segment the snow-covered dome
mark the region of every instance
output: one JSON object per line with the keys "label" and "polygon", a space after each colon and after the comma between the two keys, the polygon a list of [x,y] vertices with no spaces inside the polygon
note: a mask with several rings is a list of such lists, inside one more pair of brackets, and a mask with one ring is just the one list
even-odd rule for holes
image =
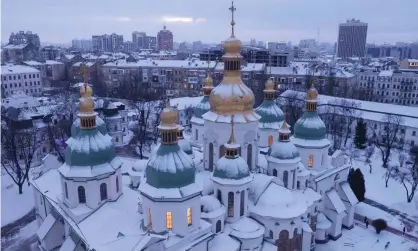
{"label": "snow-covered dome", "polygon": [[260,114],[259,124],[259,128],[274,129],[279,129],[284,118],[284,114],[282,110],[276,105],[274,100],[264,100],[262,104],[254,110],[259,116]]}
{"label": "snow-covered dome", "polygon": [[194,109],[194,115],[192,119],[193,122],[193,118],[202,119],[203,119],[203,114],[204,114],[210,110],[209,96],[207,94],[207,96],[205,95],[202,99],[200,103],[198,103]]}
{"label": "snow-covered dome", "polygon": [[231,179],[238,180],[250,176],[249,168],[247,162],[239,155],[232,158],[225,156],[224,156],[218,160],[214,170],[213,173],[213,177],[224,179]]}
{"label": "snow-covered dome", "polygon": [[209,195],[205,195],[207,196],[202,196],[201,199],[202,212],[209,213],[217,210],[221,208],[222,206],[220,202],[213,196]]}
{"label": "snow-covered dome", "polygon": [[260,224],[252,219],[251,219],[247,217],[242,217],[239,221],[234,223],[230,225],[231,231],[230,235],[234,237],[242,240],[249,239],[254,239],[258,238],[264,234],[265,230],[265,228]]}
{"label": "snow-covered dome", "polygon": [[179,129],[178,134],[178,144],[183,151],[188,155],[190,156],[188,157],[194,158],[194,154],[193,149],[190,143],[187,139],[185,139],[183,134],[184,130],[184,127],[181,126]]}
{"label": "snow-covered dome", "polygon": [[295,159],[300,158],[300,155],[298,150],[292,142],[288,141],[289,142],[277,142],[273,143],[271,147],[269,149],[267,155],[275,158],[281,160],[291,160]]}
{"label": "snow-covered dome", "polygon": [[326,128],[325,124],[322,120],[318,115],[316,111],[312,112],[305,111],[305,112],[301,118],[299,118],[295,124],[294,129],[294,137],[297,138],[308,140],[317,140],[324,139],[326,135]]}

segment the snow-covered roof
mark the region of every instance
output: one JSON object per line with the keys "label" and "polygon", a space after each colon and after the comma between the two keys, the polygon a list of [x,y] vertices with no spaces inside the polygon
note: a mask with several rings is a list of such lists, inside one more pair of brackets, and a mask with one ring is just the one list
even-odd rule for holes
{"label": "snow-covered roof", "polygon": [[88,67],[90,67],[94,65],[96,63],[92,62],[77,62],[75,63],[71,66],[78,67],[79,67],[84,64]]}
{"label": "snow-covered roof", "polygon": [[4,65],[6,66],[1,66],[1,73],[2,75],[19,74],[35,73],[39,73],[41,72],[37,69],[29,66],[21,65]]}
{"label": "snow-covered roof", "polygon": [[329,201],[332,208],[333,209],[339,214],[345,212],[345,207],[343,203],[337,193],[334,189],[330,190],[331,191],[326,192],[326,199],[327,197]]}
{"label": "snow-covered roof", "polygon": [[323,213],[319,212],[317,216],[317,223],[316,225],[317,229],[327,230],[328,229],[331,227],[332,223]]}
{"label": "snow-covered roof", "polygon": [[241,245],[239,241],[230,237],[227,233],[223,233],[216,235],[211,241],[210,240],[208,245],[209,247],[209,251],[220,251],[222,250],[235,251],[239,250]]}
{"label": "snow-covered roof", "polygon": [[199,97],[186,97],[170,99],[170,104],[171,106],[176,108],[179,110],[183,110],[189,107],[194,107],[201,102],[201,101],[203,97],[201,96]]}
{"label": "snow-covered roof", "polygon": [[64,63],[58,61],[52,60],[46,60],[46,63],[44,64],[51,65],[64,65]]}
{"label": "snow-covered roof", "polygon": [[31,60],[29,61],[23,61],[24,64],[31,66],[41,66],[45,64],[45,63],[38,62],[38,61]]}
{"label": "snow-covered roof", "polygon": [[25,48],[28,44],[9,44],[3,47],[1,48],[4,49],[21,49]]}
{"label": "snow-covered roof", "polygon": [[222,215],[226,212],[225,206],[224,206],[212,195],[201,196],[201,202],[202,210],[201,217],[203,218],[207,218],[209,219],[218,217]]}
{"label": "snow-covered roof", "polygon": [[242,217],[238,222],[233,223],[229,225],[227,225],[230,229],[231,230],[230,235],[234,237],[242,240],[243,239],[255,239],[260,237],[264,235],[265,230],[264,226],[261,225],[256,221],[250,218],[246,217]]}

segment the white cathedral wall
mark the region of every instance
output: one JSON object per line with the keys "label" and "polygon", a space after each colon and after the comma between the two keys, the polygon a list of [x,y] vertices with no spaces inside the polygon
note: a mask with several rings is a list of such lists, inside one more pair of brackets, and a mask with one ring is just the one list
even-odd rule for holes
{"label": "white cathedral wall", "polygon": [[[220,148],[223,144],[227,143],[230,137],[231,133],[231,123],[221,123],[205,120],[204,139],[204,165],[205,169],[209,169],[209,144],[212,143],[214,147],[213,156],[213,162],[215,166],[217,160],[223,156],[219,156]],[[241,145],[241,156],[247,161],[247,150],[250,143],[252,148],[251,168],[255,168],[257,162],[259,150],[258,143],[258,122],[252,122],[248,123],[236,123],[234,126],[234,135],[236,142]]]}
{"label": "white cathedral wall", "polygon": [[[311,169],[318,171],[320,171],[324,169],[324,168],[328,168],[328,148],[330,147],[320,148],[307,148],[299,146],[296,146],[300,154],[300,156],[304,165],[308,170]],[[313,164],[310,168],[309,163],[309,156],[311,155],[313,156],[313,160],[312,164]]]}
{"label": "white cathedral wall", "polygon": [[[226,208],[226,221],[229,222],[237,222],[242,217],[240,213],[241,199],[241,192],[245,192],[245,194],[244,199],[245,197],[244,206],[244,212],[243,216],[247,215],[248,207],[249,183],[241,185],[234,186],[230,185],[225,185],[214,182],[214,195],[217,199],[218,195],[218,190],[220,190],[222,199],[221,204],[223,204]],[[228,193],[230,193],[231,191],[234,195],[234,212],[232,217],[228,217]]]}
{"label": "white cathedral wall", "polygon": [[[144,219],[144,224],[146,227],[149,223],[148,213],[150,209],[151,215],[151,220],[152,230],[157,233],[162,232],[167,230],[167,217],[166,219],[167,212],[171,212],[172,216],[172,231],[177,234],[182,235],[186,235],[190,232],[196,229],[200,226],[200,219],[201,214],[200,207],[201,203],[200,200],[200,196],[197,196],[188,200],[181,202],[155,202],[144,196],[142,196],[142,203]],[[187,216],[187,212],[188,208],[191,208],[192,214],[192,224],[188,226]]]}
{"label": "white cathedral wall", "polygon": [[191,143],[194,145],[198,145],[202,146],[204,141],[203,142],[204,134],[204,125],[200,125],[195,123],[192,123],[192,134],[190,140],[191,138]]}
{"label": "white cathedral wall", "polygon": [[[354,220],[355,206],[352,206],[346,211],[347,213],[346,217],[345,215],[342,221],[343,226],[348,227],[346,228],[351,228],[353,226],[354,222]],[[345,202],[344,204],[346,204]]]}
{"label": "white cathedral wall", "polygon": [[305,231],[303,231],[302,242],[302,251],[307,251],[311,250],[311,237],[313,233]]}
{"label": "white cathedral wall", "polygon": [[[302,227],[302,221],[300,217],[288,219],[281,219],[267,218],[263,217],[253,214],[250,215],[253,217],[265,227],[264,239],[269,242],[273,244],[277,241],[279,237],[279,233],[283,230],[285,230],[289,232],[289,238],[293,238],[294,230],[297,229],[301,229]],[[273,239],[270,238],[270,231],[274,232],[273,233]],[[295,224],[291,224],[292,220]]]}
{"label": "white cathedral wall", "polygon": [[253,239],[240,239],[241,245],[241,251],[245,251],[250,250],[257,251],[261,250],[262,246],[263,236],[262,234],[261,236]]}
{"label": "white cathedral wall", "polygon": [[272,141],[273,143],[277,141],[278,141],[278,132],[277,130],[269,129],[259,129],[258,132],[259,137],[258,141],[259,147],[269,147],[269,136],[273,137],[272,138]]}
{"label": "white cathedral wall", "polygon": [[43,240],[41,240],[41,246],[46,250],[52,250],[62,245],[65,239],[65,233],[64,224],[60,220],[56,220],[52,227]]}
{"label": "white cathedral wall", "polygon": [[283,178],[284,176],[284,172],[287,171],[288,173],[288,179],[286,188],[291,189],[296,189],[296,185],[297,175],[296,171],[298,163],[297,162],[293,163],[279,163],[272,161],[268,161],[268,173],[270,176],[274,176],[273,175],[274,170],[277,170],[277,177],[279,177],[281,181],[282,180],[285,185],[286,183]]}

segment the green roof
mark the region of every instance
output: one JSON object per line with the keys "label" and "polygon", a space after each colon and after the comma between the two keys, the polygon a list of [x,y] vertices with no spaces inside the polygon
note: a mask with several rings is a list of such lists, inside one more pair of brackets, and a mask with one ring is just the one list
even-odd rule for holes
{"label": "green roof", "polygon": [[282,122],[284,119],[284,114],[282,110],[276,105],[275,100],[264,100],[262,104],[258,107],[255,110],[256,113],[262,117],[259,119],[259,123],[269,123]]}
{"label": "green roof", "polygon": [[320,140],[325,138],[326,136],[326,127],[324,123],[320,117],[318,116],[317,112],[308,112],[306,110],[302,117],[298,119],[294,126],[294,137],[297,138],[308,140]]}
{"label": "green roof", "polygon": [[67,142],[67,147],[65,151],[65,162],[70,166],[94,166],[103,164],[111,162],[116,156],[115,150],[110,136],[106,134],[104,136],[97,127],[92,129],[83,129],[78,131],[77,135],[71,137]]}
{"label": "green roof", "polygon": [[249,168],[247,162],[240,156],[239,156],[235,158],[228,158],[224,156],[218,160],[213,172],[213,177],[224,179],[230,179],[237,180],[251,176],[250,175]]}
{"label": "green roof", "polygon": [[193,160],[180,148],[178,144],[173,144],[169,145],[165,144],[161,144],[156,152],[150,158],[147,164],[146,171],[146,182],[151,186],[157,188],[180,188],[191,184],[195,182],[195,166]]}
{"label": "green roof", "polygon": [[204,96],[201,101],[201,102],[198,103],[194,109],[194,117],[198,118],[203,119],[203,114],[204,114],[210,110],[209,96]]}

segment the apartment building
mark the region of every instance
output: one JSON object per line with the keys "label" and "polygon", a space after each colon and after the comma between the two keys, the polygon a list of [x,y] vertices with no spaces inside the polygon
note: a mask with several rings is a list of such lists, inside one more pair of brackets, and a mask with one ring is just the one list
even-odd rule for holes
{"label": "apartment building", "polygon": [[375,69],[364,69],[359,72],[357,77],[360,87],[366,92],[370,94],[368,100],[383,103],[388,103],[401,105],[418,106],[418,69],[407,69],[389,70],[379,71]]}
{"label": "apartment building", "polygon": [[33,96],[38,96],[42,94],[42,79],[41,74],[39,70],[32,67],[21,65],[6,65],[1,67],[1,82],[2,94],[3,98],[8,97],[20,91],[23,93]]}
{"label": "apartment building", "polygon": [[361,20],[350,19],[345,23],[341,23],[339,26],[337,45],[337,57],[345,58],[354,57],[364,57],[366,54],[366,42],[367,36],[368,24],[360,21]]}

